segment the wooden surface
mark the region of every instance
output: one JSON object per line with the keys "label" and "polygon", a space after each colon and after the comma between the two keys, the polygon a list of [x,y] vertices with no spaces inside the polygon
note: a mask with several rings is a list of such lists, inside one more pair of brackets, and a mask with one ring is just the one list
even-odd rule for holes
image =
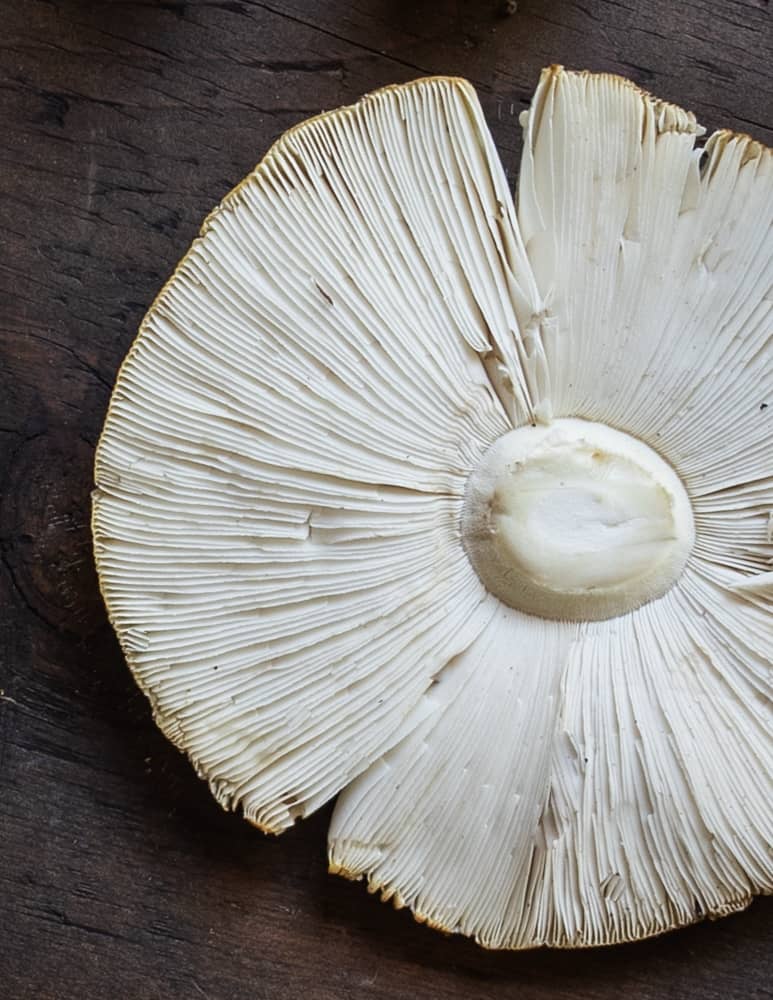
{"label": "wooden surface", "polygon": [[657,94],[690,106],[709,129],[729,125],[771,143],[772,29],[767,0],[522,0],[514,17],[501,17],[489,0],[101,0],[0,0],[0,326],[0,688],[0,995],[6,1000],[122,1000],[424,998],[760,998],[773,996],[772,900],[758,901],[744,914],[632,946],[578,953],[487,954],[466,941],[442,938],[370,898],[362,887],[326,876],[324,846],[328,809],[279,840],[267,839],[235,817],[222,814],[180,756],[159,735],[127,672],[104,615],[92,564],[88,521],[92,456],[116,370],[150,301],[194,235],[204,214],[239,180],[285,128],[312,114],[350,101],[378,85],[435,72],[465,75],[476,83],[511,179],[521,146],[517,121],[543,64],[554,62],[627,74]]}

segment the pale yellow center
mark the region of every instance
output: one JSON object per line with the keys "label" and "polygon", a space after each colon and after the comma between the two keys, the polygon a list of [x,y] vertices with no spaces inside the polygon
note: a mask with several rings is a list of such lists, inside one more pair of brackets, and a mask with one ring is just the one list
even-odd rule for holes
{"label": "pale yellow center", "polygon": [[604,425],[565,418],[543,427],[522,427],[503,436],[488,451],[468,482],[463,515],[463,536],[468,555],[486,587],[508,605],[542,617],[595,620],[617,616],[665,593],[682,572],[694,540],[693,518],[687,493],[673,469],[653,450],[636,439]]}

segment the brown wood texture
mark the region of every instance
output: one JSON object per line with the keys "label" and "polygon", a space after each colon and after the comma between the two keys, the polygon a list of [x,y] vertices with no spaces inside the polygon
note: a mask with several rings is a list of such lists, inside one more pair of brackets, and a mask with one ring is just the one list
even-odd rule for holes
{"label": "brown wood texture", "polygon": [[113,380],[145,309],[193,237],[205,213],[247,172],[284,128],[324,108],[339,106],[380,85],[432,73],[462,74],[476,83],[511,180],[521,147],[517,120],[545,63],[628,74],[653,92],[691,107],[709,129],[727,125],[772,143],[773,35],[767,0],[522,0],[514,17],[504,17],[489,0],[267,0],[0,0],[0,484],[0,997],[10,1000],[305,998],[312,1000],[450,998],[760,998],[773,996],[772,900],[759,900],[746,913],[635,945],[585,952],[490,954],[463,940],[440,936],[367,896],[363,888],[326,875],[326,810],[279,839],[266,838],[236,817],[222,813],[184,760],[156,731],[107,624],[92,563],[89,516],[92,458]]}

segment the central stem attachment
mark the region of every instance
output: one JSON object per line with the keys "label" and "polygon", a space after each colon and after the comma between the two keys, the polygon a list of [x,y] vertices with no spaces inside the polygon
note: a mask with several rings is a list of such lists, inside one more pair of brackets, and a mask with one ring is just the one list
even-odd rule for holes
{"label": "central stem attachment", "polygon": [[509,606],[549,619],[599,620],[619,616],[667,592],[681,574],[695,540],[691,506],[685,488],[673,469],[654,451],[640,441],[608,426],[577,419],[559,419],[546,426],[520,428],[503,435],[485,454],[468,481],[462,519],[464,543],[471,562],[488,590]]}

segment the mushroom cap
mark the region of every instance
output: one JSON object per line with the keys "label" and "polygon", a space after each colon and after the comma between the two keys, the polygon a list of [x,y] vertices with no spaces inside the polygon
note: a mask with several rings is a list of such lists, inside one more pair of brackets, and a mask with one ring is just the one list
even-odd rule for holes
{"label": "mushroom cap", "polygon": [[[695,117],[619,77],[546,69],[523,123],[525,140],[516,210],[473,89],[463,80],[441,77],[388,88],[291,129],[216,210],[151,307],[118,376],[96,457],[93,532],[100,586],[128,663],[165,734],[186,753],[219,802],[268,832],[280,833],[340,792],[329,833],[330,871],[359,879],[436,928],[468,934],[487,947],[584,946],[635,939],[736,910],[773,886],[773,738],[771,733],[773,429],[770,413],[773,153],[749,137],[720,131],[698,149]],[[599,441],[622,451],[598,471]]]}

